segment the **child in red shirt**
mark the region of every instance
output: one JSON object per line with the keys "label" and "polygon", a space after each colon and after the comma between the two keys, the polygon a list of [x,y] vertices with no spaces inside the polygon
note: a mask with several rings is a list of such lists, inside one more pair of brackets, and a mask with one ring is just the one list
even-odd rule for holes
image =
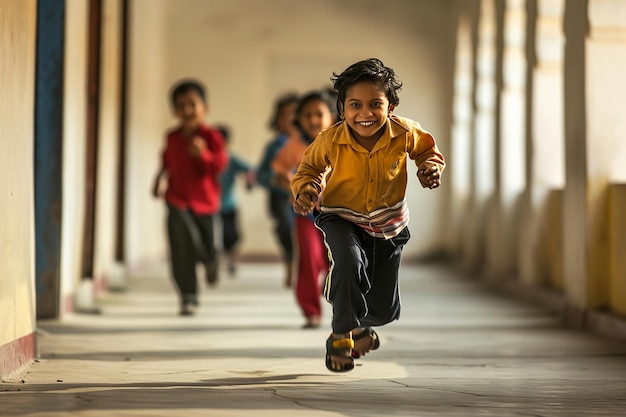
{"label": "child in red shirt", "polygon": [[[219,211],[220,201],[219,174],[225,169],[228,159],[222,136],[219,131],[205,124],[204,119],[208,111],[205,88],[198,81],[184,80],[173,87],[171,95],[173,110],[180,122],[178,126],[168,132],[166,146],[162,153],[162,167],[155,180],[153,191],[155,197],[164,196],[168,207],[167,226],[172,273],[181,299],[180,315],[193,315],[198,304],[197,289],[196,264],[199,260],[205,264],[207,281],[211,286],[217,283],[217,259],[214,241],[213,222],[213,215]],[[168,185],[163,193],[163,186],[165,181]]]}

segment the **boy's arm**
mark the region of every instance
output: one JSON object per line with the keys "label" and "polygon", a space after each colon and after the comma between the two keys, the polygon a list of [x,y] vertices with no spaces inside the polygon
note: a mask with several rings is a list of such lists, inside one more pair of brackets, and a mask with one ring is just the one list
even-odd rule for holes
{"label": "boy's arm", "polygon": [[155,176],[153,183],[152,189],[152,193],[153,197],[158,198],[165,196],[164,184],[163,186],[164,180],[167,176],[167,146],[161,151],[160,160],[161,164]]}
{"label": "boy's arm", "polygon": [[329,152],[326,142],[323,137],[319,137],[308,146],[300,163],[297,170],[292,179],[291,184],[291,189],[294,199],[294,209],[301,214],[298,210],[304,207],[309,209],[307,212],[311,211],[317,202],[318,196],[322,191],[325,177],[329,163]]}
{"label": "boy's arm", "polygon": [[164,168],[162,166],[158,171],[154,179],[152,190],[152,193],[153,197],[158,198],[162,197],[165,193],[163,184],[163,180],[164,180],[166,176],[166,172]]}
{"label": "boy's arm", "polygon": [[226,168],[229,158],[222,138],[214,132],[210,132],[207,138],[201,138],[206,142],[206,147],[199,152],[198,159],[206,173],[210,175],[218,175]]}
{"label": "boy's arm", "polygon": [[274,175],[272,179],[272,184],[289,191],[291,179],[293,175],[293,172],[297,167],[299,161],[296,158],[298,141],[301,140],[297,137],[290,137],[283,147],[277,152],[270,165]]}
{"label": "boy's arm", "polygon": [[253,187],[256,181],[256,172],[249,163],[238,156],[231,153],[230,158],[230,163],[234,168],[235,173],[244,175],[246,187],[249,191]]}
{"label": "boy's arm", "polygon": [[235,170],[235,172],[240,173],[246,173],[252,170],[252,169],[251,165],[240,157],[232,153],[231,152],[230,159],[230,163],[234,165],[233,166]]}
{"label": "boy's arm", "polygon": [[257,169],[256,178],[257,182],[264,187],[269,188],[271,184],[271,180],[273,176],[273,172],[270,166],[272,160],[276,152],[278,146],[272,143],[267,145],[260,163]]}
{"label": "boy's arm", "polygon": [[295,138],[289,138],[283,147],[279,150],[271,161],[270,164],[271,169],[275,175],[287,176],[291,176],[291,172],[295,167],[296,164],[293,159],[295,142]]}
{"label": "boy's arm", "polygon": [[425,188],[438,188],[441,174],[445,168],[445,161],[443,156],[439,150],[432,135],[425,131],[418,129],[409,142],[409,157],[414,160],[418,169],[417,176],[421,184]]}

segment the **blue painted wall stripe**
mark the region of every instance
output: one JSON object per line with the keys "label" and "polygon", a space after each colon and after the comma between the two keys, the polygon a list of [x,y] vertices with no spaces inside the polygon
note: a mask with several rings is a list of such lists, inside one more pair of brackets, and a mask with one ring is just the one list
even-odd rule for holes
{"label": "blue painted wall stripe", "polygon": [[41,0],[38,2],[37,17],[35,103],[35,138],[34,155],[35,173],[34,177],[35,201],[35,229],[37,318],[54,318],[59,316],[60,260],[61,234],[62,184],[63,84],[64,60],[64,31],[65,1]]}

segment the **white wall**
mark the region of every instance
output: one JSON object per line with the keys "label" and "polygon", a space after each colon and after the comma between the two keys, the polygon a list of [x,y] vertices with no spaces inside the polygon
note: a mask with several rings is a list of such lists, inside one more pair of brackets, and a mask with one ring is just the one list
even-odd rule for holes
{"label": "white wall", "polygon": [[[168,95],[171,84],[183,77],[195,77],[206,83],[209,91],[210,123],[222,122],[232,127],[232,150],[252,163],[257,163],[271,134],[267,127],[275,97],[286,90],[304,91],[329,85],[333,70],[339,72],[355,61],[378,56],[387,65],[393,68],[404,83],[397,114],[418,120],[437,137],[444,154],[448,147],[450,102],[447,96],[451,90],[449,62],[451,29],[447,1],[421,1],[397,0],[385,2],[384,6],[373,0],[297,2],[282,0],[263,1],[237,0],[226,2],[214,0],[189,0],[171,1],[135,0],[132,33],[133,38],[130,124],[131,153],[129,166],[133,169],[129,192],[128,210],[130,215],[128,259],[131,263],[166,254],[162,202],[150,200],[149,193],[153,172],[157,169],[159,152],[163,142],[163,132],[174,122],[169,113]],[[426,253],[442,244],[440,212],[445,201],[445,187],[435,192],[422,190],[413,178],[408,197],[413,219],[411,226],[413,237],[405,252],[408,256]],[[240,193],[244,234],[242,252],[252,254],[278,254],[278,247],[272,234],[263,189],[245,193],[242,188]]]}
{"label": "white wall", "polygon": [[95,236],[97,236],[94,249],[94,278],[105,276],[110,272],[115,262],[115,253],[117,193],[117,173],[119,150],[119,134],[121,63],[121,0],[104,0],[102,14],[101,64],[100,85],[97,181],[95,215]]}
{"label": "white wall", "polygon": [[133,34],[130,41],[130,65],[129,82],[130,86],[129,109],[127,129],[128,144],[126,165],[127,169],[126,209],[126,258],[132,264],[165,255],[164,215],[163,204],[152,199],[150,193],[152,181],[158,167],[158,154],[163,141],[163,132],[170,120],[170,115],[167,98],[168,90],[163,76],[167,63],[167,51],[165,47],[165,35],[171,29],[165,26],[165,17],[167,0],[138,0],[131,2],[130,25]]}
{"label": "white wall", "polygon": [[12,39],[0,43],[0,231],[0,347],[33,332],[35,328],[34,267],[34,202],[33,177],[34,109],[36,0],[0,0],[0,40]]}
{"label": "white wall", "polygon": [[88,6],[84,0],[67,0],[65,15],[66,34],[65,39],[63,139],[63,177],[62,182],[63,200],[61,240],[61,313],[68,311],[76,287],[81,278],[80,274],[84,219],[85,159],[86,149],[85,145],[86,127],[87,92],[86,93],[87,78]]}

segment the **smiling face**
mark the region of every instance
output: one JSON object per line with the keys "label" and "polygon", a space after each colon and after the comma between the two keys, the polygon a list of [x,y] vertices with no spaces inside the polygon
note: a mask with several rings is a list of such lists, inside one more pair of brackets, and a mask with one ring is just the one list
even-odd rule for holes
{"label": "smiling face", "polygon": [[298,122],[300,126],[310,139],[314,139],[321,131],[330,127],[333,122],[333,117],[328,105],[324,100],[314,99],[305,104],[298,116]]}
{"label": "smiling face", "polygon": [[199,94],[195,90],[190,90],[176,96],[175,101],[175,106],[174,111],[176,115],[180,120],[183,128],[186,132],[194,132],[202,122],[206,114],[207,110],[206,104]]}
{"label": "smiling face", "polygon": [[374,83],[367,81],[356,83],[346,91],[346,96],[343,106],[343,116],[351,130],[357,140],[377,140],[383,132],[382,128],[385,124],[388,116],[394,108],[390,103],[383,89]]}

